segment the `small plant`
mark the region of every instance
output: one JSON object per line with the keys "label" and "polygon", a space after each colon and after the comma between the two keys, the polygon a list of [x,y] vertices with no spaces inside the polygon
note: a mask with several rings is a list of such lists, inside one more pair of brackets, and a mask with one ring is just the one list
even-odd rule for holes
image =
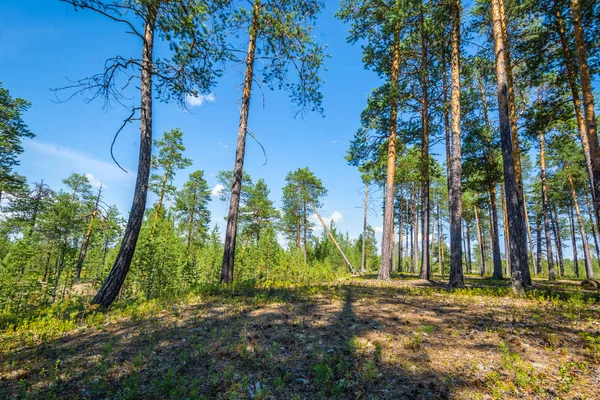
{"label": "small plant", "polygon": [[315,375],[315,381],[317,385],[322,390],[326,390],[331,384],[333,380],[334,374],[332,369],[326,361],[326,360],[314,364],[313,371]]}
{"label": "small plant", "polygon": [[529,366],[523,361],[519,355],[511,350],[508,345],[501,340],[499,347],[502,354],[502,359],[501,364],[503,369],[513,375],[512,383],[514,384],[515,388],[526,390],[530,390],[536,393],[540,392],[540,375],[536,373],[535,369]]}
{"label": "small plant", "polygon": [[559,389],[563,392],[568,393],[575,382],[578,370],[582,370],[586,367],[584,363],[577,363],[570,361],[560,365],[559,370],[559,377],[560,375],[559,384]]}
{"label": "small plant", "polygon": [[274,383],[277,388],[280,389],[284,388],[286,384],[290,379],[291,377],[288,371],[283,375],[279,375],[275,378]]}
{"label": "small plant", "polygon": [[135,369],[139,369],[143,366],[144,362],[144,357],[140,350],[134,357],[133,360],[133,365]]}
{"label": "small plant", "polygon": [[102,349],[102,357],[105,358],[106,358],[112,353],[114,345],[116,341],[116,339],[114,338],[109,339],[104,345]]}
{"label": "small plant", "polygon": [[422,341],[422,337],[420,333],[421,332],[418,332],[414,333],[410,336],[404,338],[404,342],[403,344],[406,349],[411,349],[416,352],[420,351]]}
{"label": "small plant", "polygon": [[420,332],[425,333],[429,335],[433,333],[434,331],[434,326],[430,324],[425,323],[419,328]]}
{"label": "small plant", "polygon": [[590,352],[595,363],[599,362],[598,361],[598,358],[600,354],[600,335],[596,335],[589,333],[585,332],[581,334],[588,344],[588,349]]}
{"label": "small plant", "polygon": [[373,360],[367,360],[364,365],[363,369],[362,370],[362,378],[367,382],[372,382],[376,380],[379,376],[379,369],[376,362]]}
{"label": "small plant", "polygon": [[374,344],[375,350],[374,349],[374,354],[375,362],[379,364],[381,363],[382,359],[382,346],[380,342],[376,341]]}

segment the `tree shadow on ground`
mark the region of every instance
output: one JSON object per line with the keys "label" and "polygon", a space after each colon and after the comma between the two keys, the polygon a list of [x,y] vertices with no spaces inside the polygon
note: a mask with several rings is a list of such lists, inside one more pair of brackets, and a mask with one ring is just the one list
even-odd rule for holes
{"label": "tree shadow on ground", "polygon": [[508,305],[495,308],[485,304],[466,308],[467,300],[447,296],[445,291],[430,285],[435,291],[426,295],[416,294],[409,288],[389,286],[371,286],[355,281],[307,292],[302,289],[259,290],[238,293],[223,299],[216,297],[171,306],[162,311],[90,328],[82,328],[62,338],[0,354],[2,365],[2,396],[8,398],[171,399],[306,399],[329,398],[352,399],[421,399],[470,398],[468,394],[488,391],[486,378],[501,362],[500,339],[519,351],[523,345],[534,346],[545,336],[558,336],[576,350],[583,344],[572,342],[579,334],[563,324],[553,324],[550,320],[522,321]]}

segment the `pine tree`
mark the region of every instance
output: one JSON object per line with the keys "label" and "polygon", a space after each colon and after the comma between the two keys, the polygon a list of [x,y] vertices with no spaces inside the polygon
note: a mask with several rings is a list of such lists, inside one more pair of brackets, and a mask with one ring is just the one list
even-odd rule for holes
{"label": "pine tree", "polygon": [[153,156],[151,164],[153,169],[160,173],[154,174],[150,177],[149,189],[158,195],[158,201],[155,207],[155,211],[153,219],[151,235],[153,236],[158,220],[162,217],[164,201],[174,196],[176,191],[173,181],[176,171],[187,167],[191,165],[191,160],[187,158],[183,157],[184,147],[182,141],[183,132],[178,129],[174,129],[164,133],[163,137],[160,141],[155,141],[155,145],[158,149],[158,155]]}
{"label": "pine tree", "polygon": [[286,177],[286,184],[283,189],[282,208],[284,217],[282,221],[283,229],[289,238],[295,241],[296,248],[299,252],[302,243],[303,257],[305,264],[308,260],[307,250],[309,236],[312,231],[313,224],[308,218],[313,214],[312,207],[319,208],[321,205],[321,199],[327,194],[327,190],[323,185],[321,180],[314,175],[315,174],[306,167],[301,168],[289,173]]}
{"label": "pine tree", "polygon": [[[231,195],[225,235],[224,253],[221,277],[222,282],[231,283],[233,279],[237,229],[240,204],[240,196],[243,179],[243,167],[253,81],[255,77],[255,54],[260,54],[263,65],[263,81],[271,88],[282,88],[290,91],[292,101],[300,107],[300,113],[310,110],[316,110],[322,112],[320,87],[321,83],[318,73],[324,59],[323,48],[315,43],[311,34],[318,15],[324,4],[319,0],[310,0],[306,1],[292,0],[273,1],[267,0],[253,0],[251,11],[241,7],[231,20],[235,28],[248,26],[248,46],[245,61],[246,66],[241,104]],[[290,81],[289,69],[297,72],[297,81]]]}
{"label": "pine tree", "polygon": [[[176,2],[165,0],[132,1],[118,0],[62,0],[77,9],[92,11],[126,27],[128,32],[141,41],[141,58],[128,58],[119,56],[106,60],[104,72],[78,81],[66,88],[77,94],[89,94],[91,99],[103,98],[105,108],[114,103],[123,105],[132,81],[139,80],[139,90],[138,105],[128,107],[130,113],[119,131],[127,124],[135,120],[140,120],[140,145],[136,184],[131,209],[118,255],[111,271],[93,301],[105,307],[109,307],[117,296],[126,277],[133,257],[144,216],[151,165],[153,113],[153,101],[155,97],[165,101],[176,100],[180,105],[184,106],[186,97],[209,92],[221,72],[218,67],[219,61],[228,57],[224,42],[224,31],[217,18],[228,4],[228,1],[196,1]],[[158,60],[154,56],[155,45],[162,38],[171,52]]]}
{"label": "pine tree", "polygon": [[29,129],[23,119],[23,114],[30,108],[31,104],[27,101],[21,98],[13,98],[8,90],[2,87],[2,83],[0,81],[0,203],[4,194],[17,191],[25,186],[24,179],[13,171],[14,167],[20,164],[18,157],[23,151],[22,142],[24,138],[33,138],[34,134]]}
{"label": "pine tree", "polygon": [[186,257],[189,261],[192,247],[197,248],[205,241],[208,234],[211,214],[208,208],[208,204],[211,200],[211,192],[206,181],[202,170],[198,170],[191,173],[188,180],[184,185],[182,189],[176,193],[174,209],[180,226],[180,231],[185,232],[186,253]]}

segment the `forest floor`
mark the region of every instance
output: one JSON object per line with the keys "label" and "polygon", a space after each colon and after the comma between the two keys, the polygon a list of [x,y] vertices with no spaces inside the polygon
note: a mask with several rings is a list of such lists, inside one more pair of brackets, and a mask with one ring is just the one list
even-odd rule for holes
{"label": "forest floor", "polygon": [[577,282],[561,281],[552,284],[539,280],[525,298],[513,297],[506,283],[469,277],[468,288],[449,292],[441,278],[437,283],[396,276],[391,282],[382,283],[369,276],[338,281],[332,284],[269,289],[254,288],[207,293],[171,303],[148,302],[114,307],[106,313],[69,313],[63,320],[50,316],[0,330],[0,398],[71,399],[389,399],[600,399],[600,301],[597,294],[581,290]]}

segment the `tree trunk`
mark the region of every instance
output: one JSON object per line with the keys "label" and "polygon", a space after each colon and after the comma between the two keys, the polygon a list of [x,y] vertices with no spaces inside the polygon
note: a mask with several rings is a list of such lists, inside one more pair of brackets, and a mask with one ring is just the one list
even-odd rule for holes
{"label": "tree trunk", "polygon": [[259,27],[259,22],[260,0],[254,0],[252,11],[252,17],[246,61],[246,66],[243,91],[241,104],[237,143],[236,148],[236,156],[233,174],[233,178],[228,215],[224,246],[224,253],[220,281],[222,283],[232,284],[233,280],[237,227],[239,212],[239,207],[243,174],[243,166],[245,154],[245,146],[253,78],[256,43]]}
{"label": "tree trunk", "polygon": [[429,248],[430,208],[430,188],[429,165],[429,124],[428,69],[427,58],[428,54],[427,37],[425,33],[425,26],[423,10],[421,7],[420,21],[421,31],[421,66],[422,80],[421,84],[422,90],[422,99],[421,122],[422,126],[421,149],[421,187],[422,191],[421,200],[421,249],[421,266],[420,279],[430,280],[431,276],[431,272]]}
{"label": "tree trunk", "polygon": [[479,222],[477,206],[475,204],[474,208],[476,223],[476,227],[478,239],[479,248],[480,252],[480,258],[479,262],[480,266],[480,276],[484,276],[485,272],[485,253],[484,249],[483,238]]}
{"label": "tree trunk", "polygon": [[394,233],[393,229],[394,211],[394,187],[396,156],[396,141],[398,93],[398,83],[400,59],[400,36],[398,23],[396,23],[394,29],[393,50],[390,81],[392,94],[390,101],[390,122],[387,155],[387,170],[384,211],[382,246],[382,259],[378,279],[385,280],[389,280],[390,276],[393,250],[391,246]]}
{"label": "tree trunk", "polygon": [[562,248],[562,242],[559,222],[557,210],[555,204],[553,208],[554,214],[553,220],[555,239],[556,243],[558,260],[559,264],[559,272],[561,277],[564,277],[564,264]]}
{"label": "tree trunk", "polygon": [[499,239],[499,232],[497,212],[496,186],[497,185],[493,184],[489,186],[490,203],[491,223],[492,225],[491,230],[493,254],[492,253],[493,265],[493,279],[502,279],[502,267],[500,250]]}
{"label": "tree trunk", "polygon": [[366,253],[366,245],[367,223],[367,219],[369,199],[369,183],[368,180],[365,184],[365,198],[363,214],[363,232],[362,243],[361,266],[361,273],[365,273]]}
{"label": "tree trunk", "polygon": [[590,204],[589,196],[588,195],[586,191],[586,203],[592,230],[592,237],[594,241],[594,243],[597,259],[600,264],[600,248],[598,244],[597,232],[597,228],[598,226],[592,214],[593,214],[592,208]]}
{"label": "tree trunk", "polygon": [[569,208],[569,215],[570,229],[572,245],[573,258],[574,270],[575,275],[579,278],[579,271],[578,256],[575,229],[573,211],[573,204]]}
{"label": "tree trunk", "polygon": [[592,189],[592,193],[594,193],[594,178],[590,151],[589,142],[587,134],[586,122],[581,107],[582,107],[576,80],[575,73],[576,66],[574,66],[574,62],[565,31],[564,20],[560,11],[561,7],[558,0],[554,0],[554,10],[557,23],[556,28],[560,39],[563,56],[563,61],[567,74],[567,78],[571,92],[573,105],[581,140],[582,148],[584,154],[588,176]]}
{"label": "tree trunk", "polygon": [[[406,209],[406,216],[407,220],[406,227],[406,235],[405,241],[406,255],[406,259],[410,261],[409,244],[409,238],[410,234],[412,231],[412,227],[410,211],[409,203],[407,200]],[[408,273],[408,265],[406,269]]]}
{"label": "tree trunk", "polygon": [[399,199],[398,214],[399,239],[398,242],[398,273],[403,273],[403,268],[402,264],[403,260],[403,221],[402,198],[402,190],[401,195]]}
{"label": "tree trunk", "polygon": [[466,243],[467,259],[468,269],[471,274],[473,272],[472,267],[471,243],[470,232],[470,224],[466,221],[465,220],[466,230]]}
{"label": "tree trunk", "polygon": [[546,251],[548,263],[548,274],[550,280],[556,280],[556,275],[554,265],[550,228],[550,209],[547,191],[547,185],[545,157],[544,132],[540,131],[539,136],[540,151],[539,155],[540,161],[540,172],[542,196],[542,201],[544,225],[546,245]]}
{"label": "tree trunk", "polygon": [[304,202],[303,217],[303,245],[304,243],[303,250],[304,262],[306,265],[307,261],[307,227],[308,223],[307,216],[307,201],[305,198]]}
{"label": "tree trunk", "polygon": [[573,28],[575,39],[579,69],[579,75],[583,100],[584,115],[590,153],[590,158],[592,163],[593,185],[594,194],[593,199],[596,217],[596,222],[600,221],[600,147],[597,129],[597,125],[594,107],[594,100],[590,74],[587,59],[587,55],[581,18],[580,7],[579,0],[571,0],[571,12],[573,20]]}
{"label": "tree trunk", "polygon": [[[512,155],[513,159],[516,185],[516,191],[519,207],[519,216],[525,224],[528,236],[524,240],[525,244],[529,240],[529,248],[532,253],[532,247],[528,216],[526,208],[526,204],[523,187],[521,160],[520,159],[520,150],[518,134],[516,103],[514,91],[514,81],[508,33],[505,12],[504,0],[498,0],[500,13],[500,24],[502,32],[505,67],[507,82],[508,101],[510,128],[512,140]],[[527,285],[531,285],[531,278],[528,263],[528,256],[523,259],[527,264],[522,263],[522,267],[521,272],[523,276],[523,280]],[[518,289],[514,285],[513,289]]]}
{"label": "tree trunk", "polygon": [[194,216],[195,212],[195,207],[197,199],[197,188],[198,187],[194,186],[193,199],[193,205],[192,209],[190,213],[190,218],[188,224],[188,229],[186,241],[186,259],[189,259],[190,250],[192,233],[193,233]]}
{"label": "tree trunk", "polygon": [[300,250],[300,240],[301,236],[300,229],[300,220],[298,217],[296,220],[296,249],[298,253]]}
{"label": "tree trunk", "polygon": [[[440,209],[439,204],[439,200],[437,203],[437,236],[438,254],[439,272],[440,276],[443,276],[443,257],[442,234],[442,226]],[[461,273],[462,271],[462,255],[461,257]],[[462,245],[461,248],[462,251]]]}
{"label": "tree trunk", "polygon": [[83,239],[80,251],[76,265],[75,270],[75,274],[74,279],[80,279],[82,269],[86,256],[92,232],[93,223],[98,212],[99,205],[102,189],[102,185],[101,183],[98,193],[93,210],[91,214],[87,229]]}
{"label": "tree trunk", "polygon": [[447,180],[447,184],[448,196],[450,200],[451,194],[451,149],[452,143],[450,125],[450,117],[448,111],[448,98],[447,65],[444,57],[443,56],[442,69],[442,90],[443,112],[444,123],[445,137],[445,152],[446,158]]}
{"label": "tree trunk", "polygon": [[507,277],[511,277],[510,256],[510,237],[508,227],[508,219],[507,214],[505,193],[504,188],[504,183],[501,186],[501,195],[503,214],[504,241],[505,251],[505,270]]}
{"label": "tree trunk", "polygon": [[[512,64],[510,48],[506,19],[504,0],[499,0],[500,8],[500,18],[503,42],[503,46],[505,59],[505,68],[507,80],[509,115],[510,127],[512,139],[512,150],[517,188],[517,194],[519,198],[519,202],[523,205],[523,215],[527,226],[529,225],[524,196],[521,161],[520,158],[520,150],[518,134],[517,120],[516,101],[514,91],[514,78],[512,70]],[[526,275],[529,276],[528,269]],[[528,239],[531,240],[530,234]],[[529,278],[528,284],[531,283]]]}
{"label": "tree trunk", "polygon": [[150,8],[144,26],[144,38],[142,56],[141,85],[140,147],[137,176],[132,206],[119,251],[113,267],[105,281],[93,300],[93,303],[106,307],[110,306],[117,296],[126,277],[134,254],[145,211],[148,184],[151,162],[152,140],[152,78],[154,66],[153,61],[154,33],[158,8]]}
{"label": "tree trunk", "polygon": [[503,38],[502,19],[504,11],[499,0],[492,0],[492,16],[493,22],[492,27],[494,39],[496,70],[498,89],[498,103],[500,126],[500,132],[504,169],[505,192],[510,238],[511,281],[512,289],[519,293],[530,283],[528,277],[529,272],[528,266],[527,243],[523,199],[519,193],[518,170],[515,166],[514,142],[511,131],[509,97],[509,85],[507,71],[508,62]]}
{"label": "tree trunk", "polygon": [[574,205],[579,227],[582,240],[587,279],[594,279],[594,274],[588,240],[586,235],[584,223],[583,219],[581,215],[576,193],[575,188],[571,174],[567,172],[567,177],[570,185],[571,193],[572,200]]}
{"label": "tree trunk", "polygon": [[410,241],[410,251],[407,255],[408,260],[407,263],[407,270],[411,269],[411,272],[414,272],[414,266],[413,262],[415,249],[414,245],[415,239],[414,241],[415,223],[416,217],[413,209],[415,202],[414,190],[411,189],[411,193],[410,212],[410,225],[409,229]]}
{"label": "tree trunk", "polygon": [[450,198],[450,236],[451,244],[450,255],[451,261],[450,270],[449,285],[455,288],[464,286],[464,280],[462,266],[461,228],[462,214],[462,169],[461,164],[462,160],[461,145],[460,116],[461,112],[460,107],[460,12],[461,14],[460,0],[454,0],[451,6],[452,20],[452,29],[451,46],[452,50],[451,61],[451,124],[452,138],[450,188],[449,194]]}
{"label": "tree trunk", "polygon": [[391,262],[390,267],[391,265],[391,271],[395,270],[396,255],[397,247],[396,249],[395,238],[395,219],[393,219],[392,222],[392,228],[391,245],[392,251],[391,258]]}
{"label": "tree trunk", "polygon": [[413,234],[414,239],[413,246],[414,250],[413,255],[413,262],[412,273],[416,273],[418,268],[419,250],[418,238],[419,226],[419,214],[417,206],[419,196],[417,190],[415,183],[415,200],[413,205],[414,209],[414,236]]}
{"label": "tree trunk", "polygon": [[66,245],[62,242],[59,249],[60,254],[57,257],[57,261],[55,267],[55,275],[54,273],[55,280],[52,293],[52,304],[56,299],[57,295],[57,291],[59,283],[60,277],[62,273],[64,262],[65,253],[65,249]]}
{"label": "tree trunk", "polygon": [[467,251],[466,238],[466,221],[463,219],[461,226],[462,232],[462,241],[463,263],[464,267],[463,268],[463,274],[471,273],[468,269]]}
{"label": "tree trunk", "polygon": [[171,148],[168,161],[166,166],[161,185],[161,189],[159,193],[159,197],[155,212],[153,223],[151,231],[151,237],[154,238],[156,226],[160,217],[160,213],[162,209],[162,206],[164,199],[169,174],[172,167],[172,159],[174,150],[175,149]]}
{"label": "tree trunk", "polygon": [[94,211],[90,220],[83,239],[75,269],[74,279],[80,279],[83,266],[85,260],[92,231],[94,219],[95,219],[96,212]]}
{"label": "tree trunk", "polygon": [[542,270],[542,220],[541,216],[538,211],[536,219],[536,230],[537,242],[536,265],[536,275],[541,274]]}
{"label": "tree trunk", "polygon": [[[502,266],[499,241],[499,234],[497,208],[496,184],[493,180],[488,183],[488,188],[490,199],[490,214],[492,243],[493,277],[495,279],[502,279]],[[491,130],[491,126],[488,115],[487,99],[486,98],[485,89],[480,75],[478,75],[478,79],[480,94],[482,102],[483,115],[487,133],[486,132],[487,146],[487,166],[490,173],[490,178],[492,175],[491,173],[494,166]]]}
{"label": "tree trunk", "polygon": [[[527,203],[524,197],[524,201],[523,206],[524,206],[525,224],[527,229],[527,233],[529,248],[529,253],[531,260],[531,264],[533,268],[534,262],[533,240],[532,238],[531,229],[529,221],[529,217],[527,209]],[[529,265],[527,270],[529,275],[529,279],[531,280],[530,274],[529,271]]]}

